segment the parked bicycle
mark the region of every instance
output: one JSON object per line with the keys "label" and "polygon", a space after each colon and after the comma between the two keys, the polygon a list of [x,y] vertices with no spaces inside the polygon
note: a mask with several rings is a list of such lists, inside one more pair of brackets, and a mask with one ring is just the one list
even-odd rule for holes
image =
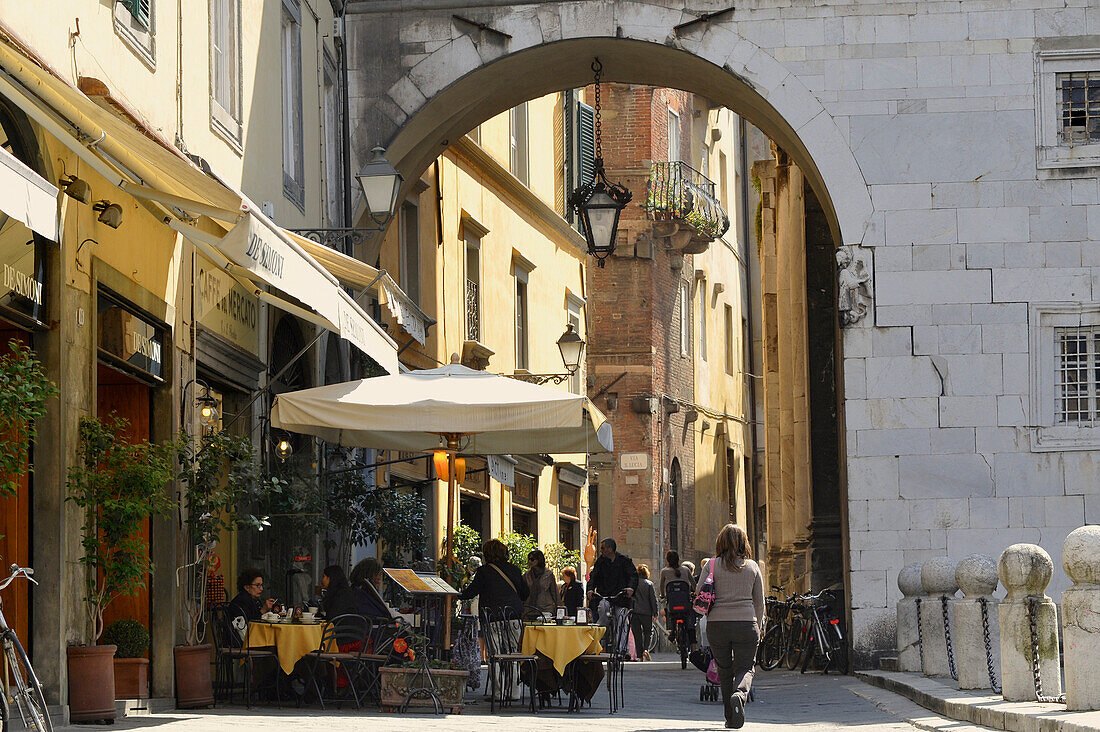
{"label": "parked bicycle", "polygon": [[[2,611],[2,597],[0,597],[0,645],[2,652],[0,663],[0,713],[3,719],[3,731],[8,732],[10,723],[17,721],[16,714],[23,724],[23,728],[40,732],[52,732],[53,728],[39,680],[35,674],[28,657],[14,630],[8,626]],[[18,578],[23,578],[36,585],[37,581],[33,579],[33,569],[11,564],[9,577],[0,583],[0,592]]]}
{"label": "parked bicycle", "polygon": [[[757,664],[766,670],[771,670],[777,667],[783,660],[791,631],[791,626],[789,618],[791,608],[794,603],[794,598],[788,595],[786,600],[780,600],[775,594],[765,597],[765,624],[764,633],[758,649]],[[784,588],[780,586],[771,586],[775,592],[784,592]]]}
{"label": "parked bicycle", "polygon": [[812,663],[826,675],[831,667],[845,672],[847,664],[847,649],[839,619],[826,601],[836,599],[833,592],[826,590],[816,594],[799,595],[791,608],[793,616],[785,661],[787,668],[792,669],[801,666],[800,672],[804,673]]}

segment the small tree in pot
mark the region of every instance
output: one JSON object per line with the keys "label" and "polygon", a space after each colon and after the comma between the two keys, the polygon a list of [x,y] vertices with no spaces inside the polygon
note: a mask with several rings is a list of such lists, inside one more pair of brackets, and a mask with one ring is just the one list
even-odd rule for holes
{"label": "small tree in pot", "polygon": [[114,662],[115,694],[116,699],[148,699],[148,659],[144,658],[150,643],[150,636],[146,627],[139,622],[131,619],[116,620],[105,628],[102,638],[104,644],[116,646]]}
{"label": "small tree in pot", "polygon": [[[70,500],[84,511],[81,563],[86,569],[85,604],[92,629],[93,644],[103,634],[103,611],[116,597],[133,594],[146,587],[146,577],[153,569],[146,542],[140,534],[144,521],[151,516],[169,512],[174,505],[164,489],[174,474],[175,443],[158,444],[128,440],[129,422],[113,415],[104,420],[88,417],[81,419],[79,430],[79,463],[70,468],[67,481]],[[104,646],[102,650],[70,648],[70,705],[74,722],[114,718],[113,669],[98,667],[113,655],[114,646]],[[74,656],[82,666],[74,670]],[[106,659],[92,660],[105,653]],[[94,667],[83,667],[85,661]]]}

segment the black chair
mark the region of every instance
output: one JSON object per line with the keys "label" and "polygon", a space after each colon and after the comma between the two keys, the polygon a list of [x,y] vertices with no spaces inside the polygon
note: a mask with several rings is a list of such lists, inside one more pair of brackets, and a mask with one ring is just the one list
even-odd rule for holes
{"label": "black chair", "polygon": [[577,693],[577,674],[582,663],[606,663],[607,677],[606,681],[609,697],[609,713],[614,714],[621,706],[624,694],[623,679],[624,662],[629,654],[629,639],[630,627],[629,623],[631,611],[629,607],[612,607],[610,619],[604,638],[606,651],[595,654],[583,654],[570,663],[571,692],[570,711],[579,711],[582,703]]}
{"label": "black chair", "polygon": [[[220,604],[211,608],[211,626],[215,643],[216,659],[215,689],[216,699],[219,692],[227,693],[228,701],[232,704],[236,688],[242,688],[246,707],[251,708],[253,693],[259,689],[252,689],[255,665],[258,660],[265,659],[264,664],[277,665],[277,656],[275,650],[269,647],[256,648],[248,646],[244,641],[252,625],[247,625],[242,629],[234,625],[235,617],[231,617],[231,607],[227,604]],[[236,680],[236,670],[243,667],[243,679],[239,684]]]}
{"label": "black chair", "polygon": [[[329,701],[337,701],[342,705],[344,699],[338,695],[340,671],[347,680],[347,686],[357,709],[361,708],[361,695],[357,687],[357,682],[362,683],[364,658],[371,636],[371,621],[361,615],[345,614],[334,618],[325,626],[319,647],[306,656],[312,661],[309,676],[322,709],[325,708],[326,697],[318,683],[318,666],[325,664],[325,677],[332,692]],[[349,649],[340,651],[341,646]]]}
{"label": "black chair", "polygon": [[[502,707],[511,703],[512,684],[521,682],[523,669],[527,669],[530,689],[530,710],[536,713],[535,681],[537,677],[537,656],[521,653],[523,624],[519,614],[505,608],[501,610],[487,610],[482,614],[485,620],[484,629],[489,662],[488,667],[491,705],[490,712],[494,712],[498,700]],[[514,668],[515,674],[509,671]]]}

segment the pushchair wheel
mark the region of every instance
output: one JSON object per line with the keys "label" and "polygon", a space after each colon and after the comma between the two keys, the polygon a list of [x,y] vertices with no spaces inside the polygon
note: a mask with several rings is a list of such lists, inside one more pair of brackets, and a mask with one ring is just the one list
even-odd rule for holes
{"label": "pushchair wheel", "polygon": [[701,702],[706,701],[707,695],[707,689],[706,685],[701,685],[700,690],[699,697]]}

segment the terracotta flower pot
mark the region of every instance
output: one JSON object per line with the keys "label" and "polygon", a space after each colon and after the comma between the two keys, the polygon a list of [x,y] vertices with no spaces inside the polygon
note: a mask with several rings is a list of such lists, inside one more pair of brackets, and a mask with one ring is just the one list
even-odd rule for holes
{"label": "terracotta flower pot", "polygon": [[191,708],[212,706],[215,702],[213,692],[211,665],[213,647],[209,644],[195,646],[177,645],[174,650],[177,708]]}
{"label": "terracotta flower pot", "polygon": [[149,695],[149,660],[144,658],[119,658],[115,657],[114,662],[115,699],[147,699]]}
{"label": "terracotta flower pot", "polygon": [[74,646],[67,649],[70,720],[74,722],[110,721],[116,719],[115,696],[115,684],[113,658],[116,648],[113,644],[98,646]]}
{"label": "terracotta flower pot", "polygon": [[[404,701],[410,685],[420,669],[389,666],[381,666],[380,699],[383,711],[393,711],[399,708]],[[443,707],[453,714],[461,713],[463,704],[463,693],[468,674],[467,670],[441,669],[431,669],[430,673],[433,679]],[[429,697],[415,697],[409,701],[409,707],[429,707],[435,705]]]}

